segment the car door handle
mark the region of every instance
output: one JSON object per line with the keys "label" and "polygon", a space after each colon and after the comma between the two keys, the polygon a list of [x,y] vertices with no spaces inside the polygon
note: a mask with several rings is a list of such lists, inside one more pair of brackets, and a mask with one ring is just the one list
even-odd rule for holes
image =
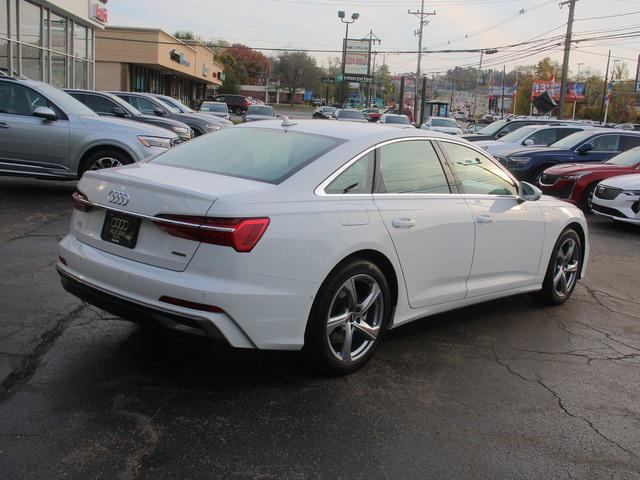
{"label": "car door handle", "polygon": [[8,129],[9,127],[9,125],[8,124],[4,122],[0,122],[0,129]]}
{"label": "car door handle", "polygon": [[410,228],[416,225],[416,221],[414,219],[408,218],[397,218],[392,220],[392,226],[396,228]]}
{"label": "car door handle", "polygon": [[477,215],[476,218],[477,223],[486,223],[484,224],[492,223],[493,221],[493,217],[489,215]]}

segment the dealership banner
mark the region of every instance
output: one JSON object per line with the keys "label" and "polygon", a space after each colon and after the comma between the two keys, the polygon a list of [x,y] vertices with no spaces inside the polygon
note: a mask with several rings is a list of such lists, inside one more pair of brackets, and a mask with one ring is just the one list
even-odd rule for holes
{"label": "dealership banner", "polygon": [[[536,97],[547,91],[554,100],[558,100],[560,96],[561,86],[561,82],[552,81],[534,80],[532,87],[532,97]],[[581,82],[567,82],[567,85],[565,95],[565,100],[569,102],[579,102],[584,101],[586,93],[586,85]]]}
{"label": "dealership banner", "polygon": [[345,44],[345,64],[344,73],[348,75],[369,75],[370,40],[366,39],[362,40],[350,39],[346,39]]}

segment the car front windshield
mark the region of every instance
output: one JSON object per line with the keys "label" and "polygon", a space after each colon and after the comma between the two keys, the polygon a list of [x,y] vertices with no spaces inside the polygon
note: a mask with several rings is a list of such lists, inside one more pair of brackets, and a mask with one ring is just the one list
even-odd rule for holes
{"label": "car front windshield", "polygon": [[226,104],[218,103],[206,103],[206,102],[201,105],[200,110],[206,112],[227,113],[228,110]]}
{"label": "car front windshield", "polygon": [[640,163],[640,148],[635,148],[622,153],[621,153],[606,161],[605,163],[623,166],[628,167],[632,167]]}
{"label": "car front windshield", "polygon": [[65,92],[49,84],[39,84],[38,87],[46,97],[66,113],[78,116],[98,116],[95,112],[73,97]]}
{"label": "car front windshield", "polygon": [[268,106],[250,106],[247,110],[247,115],[256,115],[273,116],[274,114],[274,110],[272,107]]}
{"label": "car front windshield", "polygon": [[410,124],[410,122],[407,116],[401,115],[403,116],[398,115],[400,116],[387,116],[385,120],[385,123],[399,124],[406,124],[406,125]]}
{"label": "car front windshield", "polygon": [[433,118],[431,122],[432,126],[441,127],[457,127],[457,123],[453,119],[441,118]]}
{"label": "car front windshield", "polygon": [[497,140],[507,143],[516,143],[522,138],[526,139],[539,128],[530,126],[528,127],[523,127],[512,132],[502,137]]}
{"label": "car front windshield", "polygon": [[300,169],[344,142],[344,140],[332,137],[278,129],[236,127],[222,130],[213,135],[206,135],[178,146],[150,160],[152,163],[208,172],[276,184],[280,183]]}
{"label": "car front windshield", "polygon": [[364,118],[361,112],[353,110],[340,110],[339,113],[339,118],[354,119],[362,119]]}
{"label": "car front windshield", "polygon": [[108,98],[119,105],[123,109],[131,114],[135,116],[144,115],[139,110],[132,105],[122,99],[116,95],[105,93]]}
{"label": "car front windshield", "polygon": [[555,142],[550,145],[551,147],[560,149],[565,150],[570,150],[574,148],[580,144],[594,135],[593,131],[580,131],[567,136],[566,137]]}
{"label": "car front windshield", "polygon": [[168,103],[179,110],[180,111],[184,113],[194,113],[194,110],[184,104],[178,100],[175,99],[170,97],[162,97],[161,100],[162,100],[166,103]]}
{"label": "car front windshield", "polygon": [[508,121],[504,119],[503,120],[499,120],[488,125],[477,132],[478,133],[484,135],[492,136],[505,125],[509,122]]}

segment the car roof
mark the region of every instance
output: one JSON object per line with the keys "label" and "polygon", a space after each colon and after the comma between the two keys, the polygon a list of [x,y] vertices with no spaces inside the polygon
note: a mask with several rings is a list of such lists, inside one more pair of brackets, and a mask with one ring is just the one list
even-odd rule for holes
{"label": "car roof", "polygon": [[[415,129],[402,130],[392,127],[377,124],[365,123],[335,122],[312,120],[291,120],[290,126],[282,127],[282,120],[268,120],[237,125],[233,128],[254,128],[285,129],[289,131],[340,138],[346,140],[364,139],[371,136],[373,141],[384,141],[388,139],[414,137],[452,139],[452,135],[435,131]],[[467,142],[468,141],[455,137],[457,141]]]}

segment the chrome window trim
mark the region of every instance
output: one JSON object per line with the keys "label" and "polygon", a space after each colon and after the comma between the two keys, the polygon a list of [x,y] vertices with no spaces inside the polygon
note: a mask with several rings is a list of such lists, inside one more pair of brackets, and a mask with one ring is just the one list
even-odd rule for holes
{"label": "chrome window trim", "polygon": [[156,223],[162,223],[174,225],[185,226],[193,228],[199,228],[203,230],[223,232],[234,232],[236,228],[230,227],[219,227],[197,224],[198,223],[185,222],[148,215],[127,211],[87,200],[81,198],[77,198],[76,201],[92,208],[101,208],[105,210],[116,212],[143,219],[150,220]]}

